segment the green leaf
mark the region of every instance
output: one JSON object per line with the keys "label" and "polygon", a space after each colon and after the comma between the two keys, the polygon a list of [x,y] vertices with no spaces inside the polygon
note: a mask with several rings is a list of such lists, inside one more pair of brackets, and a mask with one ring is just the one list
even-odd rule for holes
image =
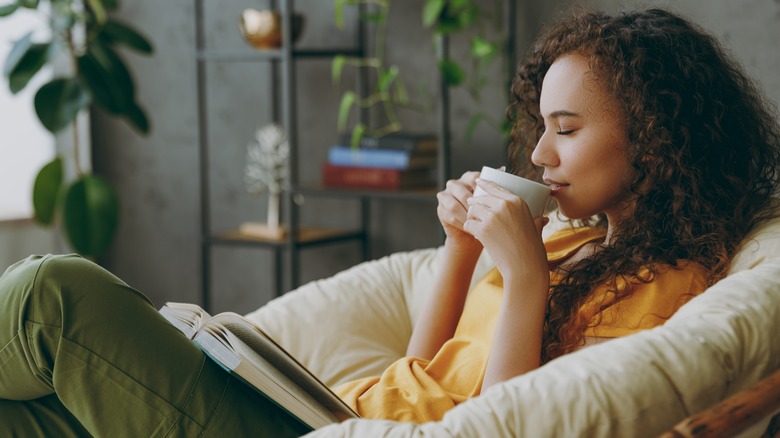
{"label": "green leaf", "polygon": [[16,3],[11,3],[11,4],[0,6],[0,17],[8,16],[15,12],[18,8],[18,4]]}
{"label": "green leaf", "polygon": [[445,0],[427,0],[424,6],[423,11],[423,23],[424,27],[428,28],[434,25],[439,19],[445,6]]}
{"label": "green leaf", "polygon": [[31,9],[35,9],[38,7],[39,1],[40,0],[17,0],[18,5],[22,7]]}
{"label": "green leaf", "polygon": [[379,79],[378,87],[380,91],[386,93],[389,89],[393,82],[399,75],[399,70],[397,66],[393,65],[388,70],[383,73]]}
{"label": "green leaf", "polygon": [[395,89],[394,98],[396,102],[402,105],[408,104],[409,100],[408,93],[405,86],[403,81],[400,77],[395,80]]}
{"label": "green leaf", "polygon": [[338,55],[333,58],[331,71],[332,81],[334,85],[337,85],[340,81],[342,71],[345,64],[346,58],[344,55]]}
{"label": "green leaf", "polygon": [[7,76],[9,80],[9,88],[14,95],[25,88],[29,82],[35,75],[49,60],[51,51],[51,43],[44,44],[31,44]]}
{"label": "green leaf", "polygon": [[474,24],[479,16],[479,12],[478,8],[474,5],[469,5],[468,7],[458,13],[457,18],[459,22],[459,26],[463,29],[467,28]]}
{"label": "green leaf", "polygon": [[339,131],[341,132],[345,131],[347,121],[352,105],[356,103],[357,99],[356,93],[352,91],[348,91],[343,94],[339,107],[337,126]]}
{"label": "green leaf", "polygon": [[361,139],[365,133],[366,129],[365,125],[361,123],[357,123],[353,129],[351,137],[350,146],[353,148],[358,148],[360,143]]}
{"label": "green leaf", "polygon": [[132,78],[125,65],[114,51],[107,47],[99,47],[93,45],[88,52],[78,58],[79,73],[84,83],[97,104],[110,113],[116,115],[130,115],[133,109],[135,88]]}
{"label": "green leaf", "polygon": [[503,138],[509,138],[511,135],[513,129],[516,122],[515,122],[508,120],[504,120],[501,125],[501,131]]}
{"label": "green leaf", "polygon": [[148,119],[145,113],[142,108],[135,103],[133,104],[126,114],[127,117],[131,124],[140,132],[147,135],[150,131],[150,124]]}
{"label": "green leaf", "polygon": [[93,175],[88,175],[77,180],[67,188],[64,199],[63,212],[63,224],[66,235],[73,248],[79,253],[86,256],[96,257],[101,255],[109,248],[117,229],[119,214],[119,205],[118,198],[113,189],[102,179]]}
{"label": "green leaf", "polygon": [[78,113],[89,105],[89,96],[76,79],[57,78],[41,87],[35,95],[34,104],[38,116],[45,128],[54,133],[58,132],[74,120]]}
{"label": "green leaf", "polygon": [[34,219],[39,223],[45,225],[52,225],[54,218],[58,196],[63,180],[63,166],[61,157],[57,157],[52,161],[44,166],[39,172],[34,182],[32,199],[34,211]]}
{"label": "green leaf", "polygon": [[462,30],[462,26],[460,21],[456,18],[444,15],[440,16],[440,17],[436,26],[435,32],[439,34],[447,34],[456,32]]}
{"label": "green leaf", "polygon": [[497,53],[498,49],[497,45],[490,42],[478,36],[472,37],[471,52],[472,57],[479,58],[493,57]]}
{"label": "green leaf", "polygon": [[119,4],[118,0],[102,0],[103,4],[107,10],[113,11],[117,9],[118,9]]}
{"label": "green leaf", "polygon": [[360,15],[360,19],[366,22],[371,23],[384,23],[387,19],[387,13],[378,12],[376,13],[366,13]]}
{"label": "green leaf", "polygon": [[103,26],[101,35],[109,39],[110,41],[120,43],[141,53],[150,54],[154,51],[152,44],[143,36],[137,31],[131,27],[114,20],[108,20],[104,27]]}
{"label": "green leaf", "polygon": [[32,36],[33,32],[29,32],[15,42],[5,61],[3,72],[4,76],[8,77],[10,74],[17,66],[32,45]]}
{"label": "green leaf", "polygon": [[106,23],[108,18],[102,0],[86,0],[86,4],[89,11],[90,9],[95,18],[95,20],[98,25],[102,25]]}
{"label": "green leaf", "polygon": [[454,10],[459,10],[467,7],[471,5],[471,0],[450,0],[450,7]]}
{"label": "green leaf", "polygon": [[344,7],[346,3],[346,0],[334,0],[334,17],[336,25],[340,29],[345,29],[344,12]]}
{"label": "green leaf", "polygon": [[440,72],[447,86],[457,86],[463,82],[465,75],[460,67],[456,63],[449,59],[443,59],[438,62]]}

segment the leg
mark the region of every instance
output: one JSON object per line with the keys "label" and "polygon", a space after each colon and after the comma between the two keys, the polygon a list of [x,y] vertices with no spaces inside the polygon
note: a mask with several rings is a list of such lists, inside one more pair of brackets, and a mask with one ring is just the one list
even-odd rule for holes
{"label": "leg", "polygon": [[78,421],[62,404],[56,395],[52,395],[29,401],[22,401],[0,400],[0,436],[7,437],[49,437],[72,438],[86,438],[91,436]]}
{"label": "leg", "polygon": [[[209,359],[190,341],[164,320],[146,298],[100,267],[76,256],[48,256],[30,258],[11,267],[0,280],[0,400],[32,400],[56,394],[62,404],[89,433],[98,436],[236,436],[266,432],[278,436],[297,436],[305,431],[264,398],[231,377]],[[20,422],[0,411],[0,425]]]}

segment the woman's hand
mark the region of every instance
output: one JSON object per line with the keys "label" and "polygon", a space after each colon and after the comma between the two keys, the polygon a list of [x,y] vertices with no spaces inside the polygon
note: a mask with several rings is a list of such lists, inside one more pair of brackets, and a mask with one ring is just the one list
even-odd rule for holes
{"label": "woman's hand", "polygon": [[482,245],[469,233],[463,230],[463,225],[466,220],[469,206],[467,202],[471,198],[476,187],[476,181],[480,172],[465,172],[459,179],[448,181],[444,190],[437,194],[438,205],[437,214],[446,235],[446,241],[445,245],[455,250],[471,252],[476,251],[481,251]]}
{"label": "woman's hand", "polygon": [[541,237],[541,231],[548,221],[545,217],[533,218],[525,202],[514,194],[491,182],[479,179],[477,183],[487,194],[468,199],[469,208],[463,229],[480,241],[495,263],[503,278],[504,291],[482,388],[483,391],[493,385],[534,369],[540,365],[543,326],[549,286],[549,275],[546,252]]}
{"label": "woman's hand", "polygon": [[468,206],[465,220],[460,227],[481,242],[505,279],[510,277],[525,278],[529,276],[549,276],[546,253],[541,237],[541,231],[550,219],[545,217],[533,218],[526,204],[521,198],[492,182],[479,179],[478,184],[487,193],[481,196],[468,198],[466,202]]}
{"label": "woman's hand", "polygon": [[448,181],[445,190],[437,194],[438,204],[437,213],[446,235],[444,250],[438,257],[438,267],[431,290],[427,295],[422,309],[418,317],[409,342],[406,355],[430,360],[454,334],[462,313],[476,263],[482,249],[481,243],[463,229],[468,207],[467,200],[472,197],[479,172],[467,172],[460,179]]}

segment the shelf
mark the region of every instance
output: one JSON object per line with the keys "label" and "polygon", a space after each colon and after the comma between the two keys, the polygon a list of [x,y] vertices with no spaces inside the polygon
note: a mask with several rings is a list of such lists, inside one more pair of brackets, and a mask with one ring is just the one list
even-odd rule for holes
{"label": "shelf", "polygon": [[[343,241],[360,239],[364,237],[364,232],[358,231],[305,227],[298,230],[297,238],[295,243],[296,247],[305,247],[338,242]],[[209,243],[216,244],[246,246],[285,247],[289,244],[289,239],[286,237],[279,239],[268,238],[246,234],[236,230],[228,230],[213,234],[209,239]]]}
{"label": "shelf", "polygon": [[[250,48],[242,49],[199,49],[197,55],[199,61],[232,62],[277,61],[282,60],[285,52],[279,49],[273,50],[254,50]],[[351,56],[361,56],[359,50],[355,49],[296,49],[292,51],[292,58],[331,58],[338,55]]]}
{"label": "shelf", "polygon": [[400,191],[390,190],[376,190],[364,189],[332,188],[326,187],[319,185],[309,185],[299,187],[293,191],[297,194],[328,197],[352,197],[356,198],[367,197],[374,199],[403,200],[408,201],[435,202],[437,201],[436,195],[439,190],[433,187],[429,188],[401,190]]}

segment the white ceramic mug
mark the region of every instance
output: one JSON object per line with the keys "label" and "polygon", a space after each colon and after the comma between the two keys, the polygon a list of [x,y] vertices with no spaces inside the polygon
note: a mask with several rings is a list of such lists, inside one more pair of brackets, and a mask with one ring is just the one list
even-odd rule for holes
{"label": "white ceramic mug", "polygon": [[[533,217],[537,217],[543,214],[550,194],[550,190],[548,186],[520,177],[516,175],[486,166],[483,166],[479,178],[493,182],[506,189],[524,200],[528,206]],[[486,193],[478,186],[474,192],[473,196],[480,196]]]}

